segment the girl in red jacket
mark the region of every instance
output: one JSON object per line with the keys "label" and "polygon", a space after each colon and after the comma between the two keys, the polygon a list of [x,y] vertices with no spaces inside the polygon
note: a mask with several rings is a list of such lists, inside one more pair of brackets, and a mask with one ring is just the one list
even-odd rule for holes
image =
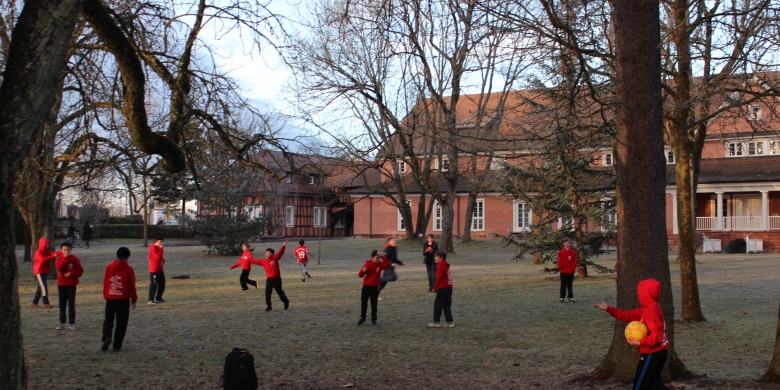
{"label": "girl in red jacket", "polygon": [[570,303],[575,303],[573,295],[572,284],[573,286],[574,273],[578,264],[576,251],[570,247],[570,241],[568,238],[564,238],[563,242],[564,248],[561,249],[558,254],[558,268],[560,275],[560,297],[559,302],[563,304],[568,289],[568,299]]}
{"label": "girl in red jacket", "polygon": [[371,251],[371,259],[366,261],[358,274],[359,278],[363,278],[363,285],[361,293],[361,317],[357,325],[365,324],[368,302],[370,298],[372,308],[371,315],[372,324],[377,326],[377,310],[379,291],[379,286],[381,282],[381,272],[389,267],[395,267],[397,264],[391,264],[387,258],[383,256],[377,250]]}
{"label": "girl in red jacket", "polygon": [[61,250],[62,256],[59,256],[56,261],[56,267],[58,274],[59,310],[60,308],[59,319],[60,324],[55,328],[62,331],[66,328],[65,324],[66,318],[65,311],[67,305],[68,308],[68,315],[69,325],[68,329],[76,331],[75,320],[75,303],[76,287],[79,283],[79,278],[84,273],[79,258],[71,254],[72,252],[72,244],[68,242],[64,242],[61,246]]}
{"label": "girl in red jacket", "polygon": [[32,302],[32,308],[41,308],[38,304],[39,301],[42,297],[44,307],[48,309],[53,307],[50,303],[48,297],[48,290],[47,283],[50,266],[50,262],[54,260],[57,256],[61,255],[61,252],[50,252],[49,247],[50,241],[46,238],[40,238],[38,247],[35,253],[34,258],[33,273],[37,283],[37,289]]}
{"label": "girl in red jacket", "polygon": [[[133,309],[136,307],[137,297],[134,271],[127,261],[130,255],[130,249],[121,246],[116,253],[116,260],[107,266],[104,274],[103,295],[106,301],[105,316],[103,327],[102,345],[101,350],[106,351],[113,340],[113,351],[117,352],[121,350],[128,323],[130,305]],[[116,330],[112,333],[114,326],[114,318],[116,318]]]}
{"label": "girl in red jacket", "polygon": [[250,245],[247,243],[243,243],[242,246],[243,253],[241,258],[233,265],[230,268],[231,270],[241,265],[242,271],[239,280],[242,291],[248,291],[248,285],[253,285],[257,290],[257,282],[253,280],[249,279],[249,274],[251,270],[252,259],[252,253],[250,249]]}
{"label": "girl in red jacket", "polygon": [[593,304],[596,308],[606,311],[615,318],[623,322],[640,321],[648,327],[648,334],[640,340],[632,338],[628,339],[629,344],[639,347],[640,359],[636,369],[633,389],[666,389],[660,378],[661,373],[667,358],[667,350],[670,345],[665,333],[666,328],[663,313],[658,303],[660,298],[660,282],[654,279],[647,279],[639,282],[637,289],[638,298],[641,308],[630,310],[619,309],[609,306],[603,301],[599,304]]}

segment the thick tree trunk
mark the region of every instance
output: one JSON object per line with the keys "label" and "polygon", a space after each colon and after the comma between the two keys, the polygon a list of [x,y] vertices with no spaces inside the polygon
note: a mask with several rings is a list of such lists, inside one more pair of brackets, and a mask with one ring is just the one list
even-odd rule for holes
{"label": "thick tree trunk", "polygon": [[472,242],[471,234],[471,230],[473,218],[474,209],[476,205],[476,201],[477,197],[476,193],[470,192],[468,195],[466,212],[465,213],[464,230],[462,242]]}
{"label": "thick tree trunk", "polygon": [[453,240],[453,227],[455,222],[453,205],[454,201],[454,194],[448,193],[445,195],[446,203],[441,204],[442,212],[442,226],[441,249],[449,253],[454,253]]}
{"label": "thick tree trunk", "polygon": [[[574,218],[573,225],[575,237],[575,241],[577,248],[577,253],[578,259],[581,259],[582,248],[584,244],[583,237],[582,219],[578,216],[580,206],[578,193],[574,190],[572,194],[573,214]],[[587,268],[584,262],[580,262],[578,268],[578,277],[588,277]]]}
{"label": "thick tree trunk", "polygon": [[[667,365],[673,378],[687,372],[674,351],[674,316],[669,267],[665,218],[665,165],[663,159],[663,135],[660,69],[660,39],[659,2],[655,0],[613,0],[613,19],[615,35],[616,72],[616,95],[618,99],[616,110],[617,146],[616,165],[617,181],[618,231],[617,240],[620,275],[617,288],[617,307],[629,309],[639,307],[635,288],[640,280],[650,278],[658,279],[662,287],[660,304],[665,317],[667,337],[671,343],[669,359]],[[612,347],[595,372],[599,376],[622,382],[632,382],[638,355],[637,349],[628,345],[623,334],[624,323],[616,323],[613,329]]]}
{"label": "thick tree trunk", "polygon": [[776,330],[776,338],[773,350],[773,355],[771,361],[767,370],[764,374],[758,381],[765,382],[780,383],[780,309],[778,312],[778,320]]}
{"label": "thick tree trunk", "polygon": [[18,221],[24,224],[23,228],[24,234],[24,257],[23,262],[32,262],[32,251],[33,241],[31,232],[29,226],[23,221]]}

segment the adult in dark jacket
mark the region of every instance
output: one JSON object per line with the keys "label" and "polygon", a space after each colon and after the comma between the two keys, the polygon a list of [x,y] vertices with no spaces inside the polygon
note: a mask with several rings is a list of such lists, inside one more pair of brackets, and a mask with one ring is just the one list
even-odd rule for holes
{"label": "adult in dark jacket", "polygon": [[423,254],[424,258],[423,261],[426,266],[429,288],[429,292],[434,292],[434,287],[436,280],[436,272],[437,266],[434,258],[436,253],[439,249],[438,244],[434,240],[433,234],[429,234],[426,239],[426,241],[423,245]]}
{"label": "adult in dark jacket", "polygon": [[73,224],[71,221],[70,224],[67,229],[67,233],[66,237],[68,242],[72,242],[74,241],[75,233],[79,231]]}
{"label": "adult in dark jacket", "polygon": [[399,260],[398,261],[396,242],[394,238],[391,237],[387,239],[387,243],[384,249],[385,256],[392,266],[387,268],[383,272],[379,289],[380,293],[382,291],[388,282],[397,280],[397,276],[395,272],[394,264],[404,265],[406,263]]}
{"label": "adult in dark jacket", "polygon": [[87,249],[89,249],[90,245],[90,241],[94,236],[94,231],[92,227],[88,221],[86,221],[82,231],[82,237],[84,241],[85,247]]}

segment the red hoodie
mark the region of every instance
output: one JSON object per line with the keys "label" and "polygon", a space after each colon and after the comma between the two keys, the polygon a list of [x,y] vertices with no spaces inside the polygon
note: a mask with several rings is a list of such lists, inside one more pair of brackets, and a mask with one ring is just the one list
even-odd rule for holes
{"label": "red hoodie", "polygon": [[[386,257],[383,255],[381,261],[376,263],[371,260],[367,260],[361,268],[358,274],[359,277],[363,278],[363,286],[376,287],[380,286],[381,278],[381,271],[389,267],[390,267],[390,263]],[[365,267],[367,270],[365,273],[363,270]]]}
{"label": "red hoodie", "polygon": [[648,329],[648,335],[640,340],[639,354],[648,354],[660,351],[669,347],[669,342],[665,333],[665,323],[663,314],[658,302],[660,298],[660,282],[654,279],[647,279],[639,282],[637,289],[637,293],[641,308],[632,310],[624,310],[611,307],[607,307],[607,312],[615,318],[623,322],[640,321],[644,323]]}
{"label": "red hoodie", "polygon": [[285,251],[286,246],[284,244],[278,251],[277,253],[270,258],[266,259],[252,259],[250,263],[255,264],[262,265],[266,271],[266,275],[267,279],[271,279],[280,278],[281,274],[278,260],[281,258]]}
{"label": "red hoodie", "polygon": [[148,257],[149,263],[149,272],[152,273],[156,272],[163,271],[163,265],[165,261],[163,255],[164,249],[155,245],[149,246],[149,253]]}
{"label": "red hoodie", "polygon": [[301,245],[294,250],[294,254],[296,258],[298,263],[308,263],[308,259],[307,254],[308,251],[306,246]]}
{"label": "red hoodie", "polygon": [[61,251],[52,252],[48,249],[49,245],[49,240],[46,238],[40,238],[38,248],[35,253],[34,258],[33,273],[34,275],[43,274],[48,274],[50,269],[50,262],[54,260],[57,256],[61,255]]}
{"label": "red hoodie", "polygon": [[[73,255],[66,256],[68,257],[61,256],[57,257],[56,264],[56,268],[58,272],[58,286],[70,286],[79,284],[79,278],[83,275],[83,270],[79,258]],[[66,273],[70,273],[69,277],[64,276]]]}
{"label": "red hoodie", "polygon": [[253,260],[251,251],[247,250],[243,252],[242,256],[235,264],[230,267],[231,270],[239,266],[240,265],[243,271],[244,270],[251,270],[252,259]]}
{"label": "red hoodie", "polygon": [[128,263],[126,260],[117,260],[106,266],[103,287],[103,295],[106,300],[117,300],[132,299],[133,304],[137,303],[137,298],[135,282],[136,282],[133,268]]}
{"label": "red hoodie", "polygon": [[578,264],[576,252],[573,248],[562,248],[558,253],[558,268],[560,274],[574,274],[575,271]]}
{"label": "red hoodie", "polygon": [[440,260],[436,265],[436,279],[434,287],[434,291],[444,288],[452,288],[453,284],[450,269],[450,264],[445,260]]}

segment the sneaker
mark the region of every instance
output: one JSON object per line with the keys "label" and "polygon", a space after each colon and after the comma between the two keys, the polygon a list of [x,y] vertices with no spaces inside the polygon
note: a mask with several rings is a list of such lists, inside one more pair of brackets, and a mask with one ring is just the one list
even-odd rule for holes
{"label": "sneaker", "polygon": [[377,298],[378,301],[382,301],[382,298],[380,297]]}
{"label": "sneaker", "polygon": [[573,298],[569,298],[568,302],[571,303],[576,303],[574,299]]}
{"label": "sneaker", "polygon": [[452,322],[447,322],[445,326],[445,327],[450,328],[454,328],[455,326],[454,321]]}
{"label": "sneaker", "polygon": [[46,309],[50,309],[54,307],[50,304],[45,304],[44,307]]}
{"label": "sneaker", "polygon": [[108,339],[103,341],[101,348],[102,351],[107,351],[112,341],[112,339],[110,338]]}
{"label": "sneaker", "polygon": [[267,313],[267,311],[271,311],[272,310],[272,306],[270,305],[268,305],[265,310]]}
{"label": "sneaker", "polygon": [[300,279],[303,281],[301,282],[305,282],[305,278]]}
{"label": "sneaker", "polygon": [[156,303],[165,303],[166,301],[161,298],[157,298],[156,301]]}
{"label": "sneaker", "polygon": [[151,300],[147,302],[147,305],[156,305],[156,301],[153,301]]}
{"label": "sneaker", "polygon": [[308,272],[307,270],[305,273],[305,275],[309,278],[311,278],[311,276]]}
{"label": "sneaker", "polygon": [[54,329],[59,330],[64,330],[66,328],[65,323],[61,323]]}
{"label": "sneaker", "polygon": [[70,324],[68,328],[70,330],[75,331],[76,329],[76,325],[74,324]]}
{"label": "sneaker", "polygon": [[33,303],[31,307],[34,309],[39,308],[41,307],[37,304]]}
{"label": "sneaker", "polygon": [[375,320],[373,320],[371,321],[372,325],[377,325],[377,321]]}
{"label": "sneaker", "polygon": [[242,292],[249,291],[249,289],[241,289]]}
{"label": "sneaker", "polygon": [[289,307],[289,300],[285,302],[284,303],[284,310],[287,310]]}
{"label": "sneaker", "polygon": [[431,322],[433,323],[429,323],[428,326],[430,328],[440,328],[442,326],[440,322]]}
{"label": "sneaker", "polygon": [[564,298],[560,298],[559,301],[560,303],[564,303]]}
{"label": "sneaker", "polygon": [[361,318],[357,323],[357,325],[361,325],[366,322],[366,319],[365,318]]}

